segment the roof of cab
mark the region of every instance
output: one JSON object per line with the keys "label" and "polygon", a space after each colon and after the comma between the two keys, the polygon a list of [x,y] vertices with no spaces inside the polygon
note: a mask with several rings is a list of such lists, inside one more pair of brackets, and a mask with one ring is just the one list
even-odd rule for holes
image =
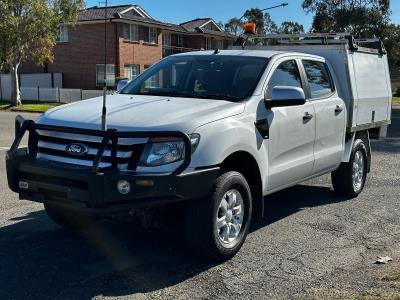
{"label": "roof of cab", "polygon": [[[245,50],[219,50],[218,55],[244,56],[259,57],[270,58],[274,56],[281,55],[290,55],[297,56],[310,57],[322,59],[322,57],[316,55],[312,55],[304,53],[294,52],[279,51],[269,50],[249,50],[243,49]],[[175,56],[196,55],[210,55],[214,54],[215,50],[209,50],[205,51],[200,51],[188,52],[177,54],[173,55]]]}

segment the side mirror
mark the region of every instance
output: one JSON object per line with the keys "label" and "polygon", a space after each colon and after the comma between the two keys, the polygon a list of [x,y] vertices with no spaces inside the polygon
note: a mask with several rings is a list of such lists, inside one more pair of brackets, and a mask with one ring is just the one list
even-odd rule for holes
{"label": "side mirror", "polygon": [[129,82],[129,80],[123,79],[124,80],[120,80],[117,85],[117,91],[120,92]]}
{"label": "side mirror", "polygon": [[302,88],[286,86],[277,86],[272,89],[271,94],[271,100],[266,100],[265,103],[267,108],[278,107],[294,106],[298,105],[302,105],[306,103],[306,99],[304,91]]}

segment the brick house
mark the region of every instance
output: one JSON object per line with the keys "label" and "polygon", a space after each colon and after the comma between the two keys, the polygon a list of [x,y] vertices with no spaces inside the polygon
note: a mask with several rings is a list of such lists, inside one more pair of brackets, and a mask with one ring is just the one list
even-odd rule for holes
{"label": "brick house", "polygon": [[222,30],[214,20],[210,18],[200,18],[182,23],[180,25],[168,24],[171,26],[163,30],[163,55],[166,56],[181,52],[203,49],[207,50],[212,49],[226,49],[228,46],[233,44],[234,36]]}
{"label": "brick house", "polygon": [[[135,5],[108,6],[107,13],[107,19],[105,23],[105,7],[94,7],[86,9],[79,14],[78,22],[76,26],[61,25],[59,40],[54,49],[54,62],[41,67],[28,62],[24,63],[21,67],[21,73],[35,73],[40,72],[63,73],[63,84],[65,88],[73,88],[92,89],[101,88],[104,84],[104,72],[106,72],[106,81],[108,86],[114,86],[116,77],[122,77],[131,79],[162,58],[173,53],[203,49],[224,48],[233,43],[234,37],[222,31],[212,19],[197,19],[178,25],[166,23],[153,19],[142,7]],[[104,37],[104,27],[107,27],[107,63],[105,66]]]}

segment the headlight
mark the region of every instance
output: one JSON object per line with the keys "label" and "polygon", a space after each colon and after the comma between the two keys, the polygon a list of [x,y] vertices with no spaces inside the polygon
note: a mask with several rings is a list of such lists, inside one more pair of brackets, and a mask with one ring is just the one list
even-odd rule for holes
{"label": "headlight", "polygon": [[[170,137],[172,138],[154,138],[150,139],[144,150],[142,154],[139,162],[139,166],[151,167],[164,165],[176,162],[184,159],[185,155],[185,146],[183,141],[179,139]],[[191,140],[192,150],[192,154],[195,150],[200,140],[200,134],[193,134],[189,136]]]}

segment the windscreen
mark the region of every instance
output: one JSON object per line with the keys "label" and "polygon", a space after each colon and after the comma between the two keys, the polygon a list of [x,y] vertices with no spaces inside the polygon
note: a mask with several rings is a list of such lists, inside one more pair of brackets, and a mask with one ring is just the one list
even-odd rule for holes
{"label": "windscreen", "polygon": [[266,58],[238,56],[211,55],[187,55],[183,56],[173,56],[163,60],[147,70],[124,88],[120,94],[128,94],[201,98],[218,99],[236,101],[244,100],[252,94],[268,62]]}

